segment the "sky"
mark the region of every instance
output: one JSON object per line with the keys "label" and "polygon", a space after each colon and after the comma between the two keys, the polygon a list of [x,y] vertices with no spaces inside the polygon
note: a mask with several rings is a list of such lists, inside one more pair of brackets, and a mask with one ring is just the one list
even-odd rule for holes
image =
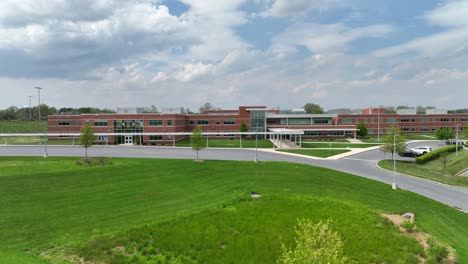
{"label": "sky", "polygon": [[0,5],[0,108],[28,106],[30,95],[34,106],[38,104],[38,90],[33,87],[41,87],[41,102],[56,107],[81,107],[90,106],[103,108],[155,106],[160,107],[185,107],[195,110],[206,102],[224,109],[236,109],[241,105],[264,105],[272,108],[291,109],[300,107],[307,103],[317,103],[325,109],[409,105],[433,106],[444,109],[468,108],[468,0],[427,0],[421,1],[391,0],[177,0],[1,0]]}

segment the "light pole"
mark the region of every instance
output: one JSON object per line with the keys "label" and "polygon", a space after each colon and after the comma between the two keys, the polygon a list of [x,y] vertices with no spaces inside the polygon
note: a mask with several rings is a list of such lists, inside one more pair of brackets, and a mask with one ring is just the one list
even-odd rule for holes
{"label": "light pole", "polygon": [[378,132],[377,130],[378,138],[378,142],[380,142],[380,110],[379,108],[377,109],[378,113],[378,130],[377,128]]}
{"label": "light pole", "polygon": [[34,88],[38,90],[38,104],[39,102],[38,111],[38,116],[40,122],[41,120],[41,112],[40,108],[41,106],[40,97],[40,93],[43,88],[39,87],[36,87]]}
{"label": "light pole", "polygon": [[258,160],[258,145],[257,140],[258,142],[258,137],[257,133],[258,133],[256,129],[255,134],[255,162],[259,161]]}
{"label": "light pole", "polygon": [[44,158],[47,158],[48,157],[47,148],[47,127],[44,127]]}
{"label": "light pole", "polygon": [[31,122],[32,118],[32,103],[31,105],[32,96],[28,96],[29,98],[29,119]]}
{"label": "light pole", "polygon": [[456,147],[456,156],[458,156],[458,145],[459,147],[458,143],[459,145],[458,140],[458,126],[460,125],[456,124],[456,139],[455,141],[456,145],[455,143]]}
{"label": "light pole", "polygon": [[394,190],[398,188],[396,181],[396,131],[394,131],[393,140],[393,161],[394,165],[393,172],[393,178],[392,189],[394,189]]}

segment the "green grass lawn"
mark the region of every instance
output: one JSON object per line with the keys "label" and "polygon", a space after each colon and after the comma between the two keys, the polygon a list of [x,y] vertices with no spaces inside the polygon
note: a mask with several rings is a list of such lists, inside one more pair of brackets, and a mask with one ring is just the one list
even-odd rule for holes
{"label": "green grass lawn", "polygon": [[335,149],[331,149],[327,150],[323,149],[282,149],[280,150],[276,150],[278,151],[292,153],[316,157],[325,158],[336,155],[348,152],[351,150]]}
{"label": "green grass lawn", "polygon": [[309,143],[318,142],[324,142],[326,143],[331,142],[336,142],[349,143],[349,140],[342,138],[335,138],[337,139],[332,138],[329,138],[325,139],[303,139],[302,142],[311,142]]}
{"label": "green grass lawn", "polygon": [[317,142],[313,143],[302,143],[302,147],[305,148],[366,148],[371,147],[378,146],[381,144],[363,143],[320,143]]}
{"label": "green grass lawn", "polygon": [[[74,164],[79,158],[0,157],[0,259],[6,263],[46,263],[37,255],[46,252],[56,258],[62,254],[73,253],[89,259],[98,259],[108,254],[118,258],[119,249],[134,248],[142,253],[137,258],[150,258],[154,249],[168,256],[179,256],[210,263],[252,259],[256,263],[273,263],[280,252],[280,243],[290,245],[293,239],[293,228],[298,217],[307,217],[314,221],[331,219],[335,230],[340,234],[345,245],[345,253],[356,263],[394,263],[399,259],[404,263],[414,263],[414,255],[421,250],[415,242],[401,234],[379,216],[380,212],[394,213],[415,212],[417,227],[456,248],[460,263],[468,263],[468,215],[429,199],[404,190],[392,190],[388,185],[328,169],[304,165],[278,162],[193,161],[185,160],[115,158],[112,165],[100,167],[81,167]],[[257,200],[245,199],[250,191],[255,191],[265,196]]]}
{"label": "green grass lawn", "polygon": [[[43,145],[44,143],[44,139],[40,137],[0,137],[0,144],[17,145]],[[73,142],[73,139],[57,139],[59,140],[53,139],[54,140],[48,139],[47,142],[48,145],[74,145],[72,144],[78,145],[79,143],[79,139],[75,139]]]}
{"label": "green grass lawn", "polygon": [[[443,173],[443,164],[441,158],[422,164],[418,164],[411,161],[397,161],[396,168],[397,172],[431,180],[452,185],[455,185],[468,187],[468,177],[456,176],[461,171],[468,168],[468,151],[464,150],[460,150],[457,157],[455,152],[449,154],[446,166],[445,173]],[[379,166],[385,169],[393,170],[393,160],[384,160],[379,162]]]}
{"label": "green grass lawn", "polygon": [[44,128],[47,127],[47,123],[43,121],[0,121],[0,133],[42,133],[44,132]]}
{"label": "green grass lawn", "polygon": [[[240,140],[238,139],[232,139],[234,140],[226,139],[209,139],[208,142],[208,146],[210,147],[229,148],[239,148],[240,146]],[[264,139],[266,140],[258,140],[257,145],[258,148],[273,148],[273,143],[272,145],[271,141]],[[242,148],[255,148],[255,140],[251,140],[243,139],[242,142]],[[191,147],[191,144],[189,139],[185,139],[187,140],[180,141],[176,143],[177,148],[178,147]]]}

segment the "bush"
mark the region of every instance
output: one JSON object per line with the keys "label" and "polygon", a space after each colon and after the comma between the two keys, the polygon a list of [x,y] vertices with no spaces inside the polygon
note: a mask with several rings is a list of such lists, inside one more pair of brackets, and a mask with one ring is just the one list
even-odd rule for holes
{"label": "bush", "polygon": [[402,228],[407,232],[412,232],[414,231],[416,227],[414,222],[408,221],[404,221],[401,225]]}
{"label": "bush", "polygon": [[436,159],[440,157],[442,155],[440,154],[446,153],[455,152],[457,147],[460,150],[464,148],[461,146],[447,146],[442,148],[441,148],[427,153],[417,158],[416,159],[416,163],[421,164],[423,164]]}
{"label": "bush", "polygon": [[435,245],[431,247],[430,247],[428,251],[428,255],[427,262],[425,263],[432,264],[437,264],[444,263],[448,256],[448,252],[449,253],[447,248],[441,245]]}
{"label": "bush", "polygon": [[320,222],[314,225],[309,219],[299,219],[298,224],[295,228],[296,235],[294,248],[289,249],[282,243],[282,254],[276,263],[281,264],[295,264],[318,263],[343,264],[347,262],[347,258],[343,255],[343,243],[338,233],[331,230],[329,221],[325,223]]}

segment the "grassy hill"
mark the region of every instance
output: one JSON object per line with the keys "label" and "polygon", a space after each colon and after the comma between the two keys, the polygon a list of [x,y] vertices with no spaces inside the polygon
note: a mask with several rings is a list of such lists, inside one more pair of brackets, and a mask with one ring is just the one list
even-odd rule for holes
{"label": "grassy hill", "polygon": [[[417,263],[414,256],[421,253],[421,247],[412,239],[405,236],[379,214],[383,212],[400,214],[409,211],[415,213],[417,227],[456,249],[460,263],[468,262],[468,215],[416,194],[401,190],[393,191],[388,185],[328,169],[288,163],[266,162],[204,161],[152,159],[113,159],[113,165],[98,167],[83,167],[75,165],[77,158],[29,158],[1,157],[0,165],[0,258],[8,263],[46,263],[45,258],[52,262],[74,255],[95,261],[113,258],[117,261],[128,254],[115,254],[122,250],[138,250],[137,260],[159,256],[180,256],[194,261],[215,263],[238,262],[272,263],[279,255],[281,242],[290,245],[293,240],[293,228],[297,218],[309,218],[314,221],[330,219],[345,243],[345,253],[354,263],[391,262]],[[246,198],[252,190],[264,195],[258,201]]]}

